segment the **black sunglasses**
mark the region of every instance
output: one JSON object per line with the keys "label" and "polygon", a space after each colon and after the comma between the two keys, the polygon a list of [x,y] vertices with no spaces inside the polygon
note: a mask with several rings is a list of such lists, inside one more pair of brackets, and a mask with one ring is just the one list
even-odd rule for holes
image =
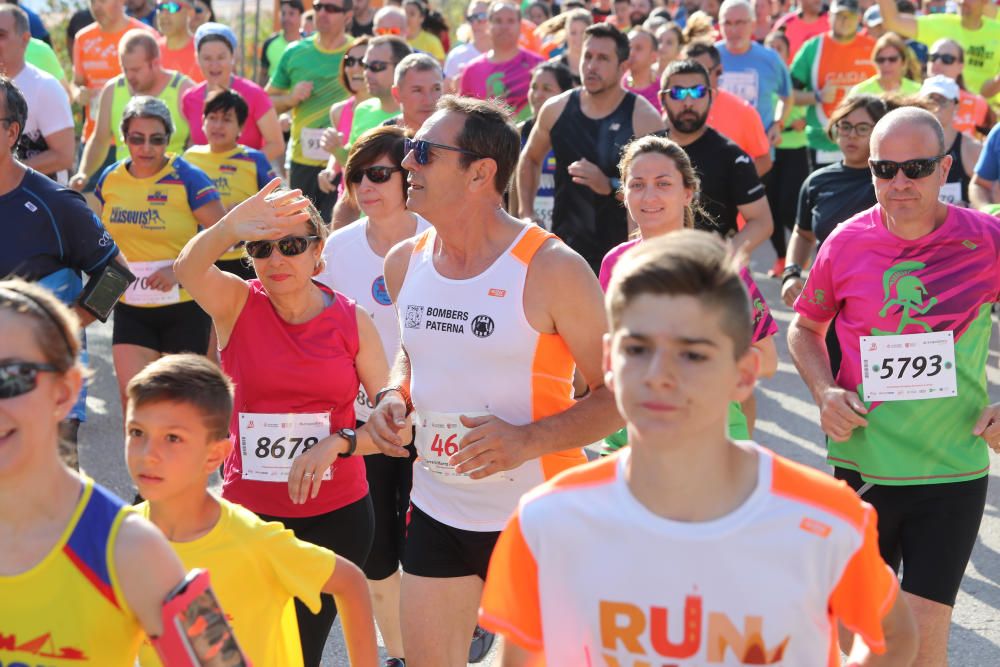
{"label": "black sunglasses", "polygon": [[930,54],[929,59],[933,62],[940,60],[943,64],[948,65],[952,65],[958,61],[958,57],[954,55],[950,54]]}
{"label": "black sunglasses", "polygon": [[271,256],[276,245],[280,254],[287,257],[297,256],[305,252],[311,241],[318,240],[319,236],[311,235],[309,236],[289,236],[276,240],[251,241],[246,243],[247,254],[254,259],[265,259]]}
{"label": "black sunglasses", "polygon": [[875,58],[874,60],[876,64],[894,63],[898,62],[902,59],[901,56],[894,55],[892,56],[880,56]]}
{"label": "black sunglasses", "polygon": [[147,143],[153,146],[163,146],[167,144],[169,140],[168,136],[163,134],[155,134],[147,136],[140,134],[130,134],[126,137],[126,141],[129,145],[136,146],[141,146]]}
{"label": "black sunglasses", "polygon": [[358,66],[364,66],[363,57],[356,57],[347,55],[343,59],[343,63],[346,68]]}
{"label": "black sunglasses", "polygon": [[477,12],[469,14],[466,18],[469,23],[483,21],[487,20],[488,16],[487,12]]}
{"label": "black sunglasses", "polygon": [[365,69],[377,73],[383,72],[394,64],[386,61],[362,61],[361,64]]}
{"label": "black sunglasses", "polygon": [[405,171],[400,167],[382,166],[371,166],[351,173],[349,180],[351,183],[360,184],[366,175],[371,183],[380,184],[388,182],[394,173],[400,171]]}
{"label": "black sunglasses", "polygon": [[869,164],[871,171],[876,178],[884,180],[892,180],[901,169],[905,176],[910,180],[920,179],[930,176],[935,170],[938,163],[946,155],[940,155],[932,158],[920,159],[914,159],[902,162],[897,162],[886,160],[875,160],[869,159]]}
{"label": "black sunglasses", "polygon": [[417,140],[405,139],[404,144],[404,155],[413,152],[417,164],[422,165],[428,164],[430,160],[430,148],[436,148],[456,152],[475,157],[477,159],[483,159],[483,156],[461,148],[457,147],[434,143],[423,140]]}
{"label": "black sunglasses", "polygon": [[33,391],[37,386],[38,372],[57,372],[57,368],[51,364],[21,361],[15,361],[0,365],[0,399],[8,399],[17,397]]}
{"label": "black sunglasses", "polygon": [[347,9],[347,8],[331,4],[319,3],[321,4],[313,4],[313,9],[316,11],[324,11],[331,14],[338,14],[345,13],[352,10]]}

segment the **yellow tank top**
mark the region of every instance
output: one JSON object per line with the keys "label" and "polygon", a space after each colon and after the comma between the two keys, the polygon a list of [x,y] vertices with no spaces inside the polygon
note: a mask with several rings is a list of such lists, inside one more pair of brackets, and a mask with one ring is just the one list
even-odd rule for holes
{"label": "yellow tank top", "polygon": [[[193,212],[205,204],[220,199],[217,190],[206,174],[179,157],[167,154],[167,163],[158,173],[146,178],[138,178],[131,175],[127,168],[129,160],[122,160],[108,168],[100,177],[94,193],[102,203],[102,222],[128,260],[133,271],[140,279],[147,274],[143,267],[164,265],[173,261],[187,242],[200,230]],[[176,302],[191,300],[185,289],[180,289]],[[122,299],[129,304],[129,291]]]}
{"label": "yellow tank top", "polygon": [[0,665],[24,665],[32,667],[132,667],[143,635],[139,622],[126,604],[114,567],[113,550],[119,528],[129,508],[118,498],[89,479],[84,479],[81,496],[65,531],[51,551],[35,567],[14,576],[0,576]]}
{"label": "yellow tank top", "polygon": [[[167,148],[168,152],[182,153],[189,137],[190,131],[185,116],[181,113],[179,87],[186,77],[180,72],[175,72],[166,86],[156,97],[165,103],[169,109],[174,130]],[[117,151],[117,156],[122,157],[128,155],[128,149],[123,140],[120,127],[125,108],[128,102],[134,95],[129,89],[124,75],[118,75],[114,80],[111,115],[111,128]]]}

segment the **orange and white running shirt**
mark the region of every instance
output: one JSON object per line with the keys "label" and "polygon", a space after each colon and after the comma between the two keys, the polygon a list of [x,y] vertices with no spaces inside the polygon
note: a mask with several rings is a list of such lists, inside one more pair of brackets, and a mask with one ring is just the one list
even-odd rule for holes
{"label": "orange and white running shirt", "polygon": [[567,345],[558,334],[542,334],[531,327],[524,314],[523,294],[529,263],[544,242],[562,243],[536,225],[525,225],[512,244],[489,268],[471,279],[457,280],[445,278],[434,268],[433,253],[437,238],[433,228],[419,235],[397,301],[402,345],[408,353],[411,372],[411,397],[417,413],[415,417],[418,457],[413,470],[412,503],[436,520],[459,529],[484,532],[502,530],[523,494],[559,472],[587,460],[579,448],[531,460],[512,470],[477,481],[456,474],[446,460],[457,451],[463,432],[458,416],[492,414],[513,425],[524,425],[567,409],[574,404],[572,382],[575,365]]}
{"label": "orange and white running shirt", "polygon": [[756,446],[759,462],[758,483],[748,500],[727,516],[707,522],[680,523],[656,516],[634,498],[624,479],[631,449],[567,472],[524,497],[493,552],[480,610],[480,625],[537,654],[537,663],[555,667],[669,665],[679,667],[718,665],[840,666],[836,621],[862,636],[873,652],[884,653],[885,643],[881,623],[898,594],[898,581],[878,553],[876,513],[842,482]]}

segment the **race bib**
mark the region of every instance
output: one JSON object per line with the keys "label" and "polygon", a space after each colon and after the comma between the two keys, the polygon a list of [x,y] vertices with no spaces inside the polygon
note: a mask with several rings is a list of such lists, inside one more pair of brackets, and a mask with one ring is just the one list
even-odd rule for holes
{"label": "race bib", "polygon": [[965,203],[962,197],[961,186],[961,182],[950,182],[943,185],[939,192],[939,201],[948,204],[965,207]]}
{"label": "race bib", "polygon": [[838,150],[834,150],[830,151],[826,150],[816,150],[816,164],[823,165],[832,164],[841,161],[844,157],[842,152]]}
{"label": "race bib", "polygon": [[719,87],[736,96],[744,100],[752,106],[756,106],[759,95],[759,89],[758,74],[757,70],[745,70],[743,71],[727,71],[720,75],[719,82]]}
{"label": "race bib", "polygon": [[459,451],[459,445],[463,437],[470,429],[461,424],[459,416],[474,417],[483,416],[490,413],[482,412],[440,413],[422,411],[416,417],[416,427],[415,444],[419,458],[417,463],[443,481],[453,484],[474,484],[481,480],[474,480],[466,474],[460,474],[448,463],[448,459]]}
{"label": "race bib", "polygon": [[[286,483],[294,459],[330,435],[329,413],[280,414],[266,413],[241,413],[239,417],[240,445],[243,464],[242,478],[246,480]],[[331,471],[329,467],[323,474],[322,480],[331,480]]]}
{"label": "race bib", "polygon": [[363,386],[359,386],[355,404],[355,420],[362,422],[367,422],[370,418],[375,406],[371,401],[366,392]]}
{"label": "race bib", "polygon": [[329,154],[321,145],[324,128],[302,128],[300,141],[301,141],[303,156],[308,159],[324,161],[328,160]]}
{"label": "race bib", "polygon": [[167,305],[180,303],[179,285],[175,283],[167,292],[149,288],[148,280],[151,275],[162,268],[173,266],[173,260],[150,262],[129,262],[129,269],[137,278],[128,288],[122,298],[126,304],[142,306],[157,305]]}
{"label": "race bib", "polygon": [[957,381],[956,376],[953,331],[943,331],[918,334],[874,336],[860,336],[860,347],[863,372],[863,398],[866,402],[883,401],[914,400],[957,396]]}
{"label": "race bib", "polygon": [[554,197],[546,196],[536,196],[534,203],[534,210],[536,217],[547,231],[551,231],[553,219],[554,201]]}

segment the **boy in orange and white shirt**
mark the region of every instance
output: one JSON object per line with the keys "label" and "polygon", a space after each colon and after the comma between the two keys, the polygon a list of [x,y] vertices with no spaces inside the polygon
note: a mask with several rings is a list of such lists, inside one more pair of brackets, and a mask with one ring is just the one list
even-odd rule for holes
{"label": "boy in orange and white shirt", "polygon": [[684,231],[642,244],[623,257],[606,296],[612,332],[605,337],[606,383],[615,391],[618,407],[627,423],[630,446],[611,457],[570,470],[525,495],[495,547],[482,600],[480,624],[507,637],[503,667],[544,664],[551,667],[725,664],[841,665],[836,633],[840,623],[850,665],[909,665],[917,649],[916,629],[893,573],[879,556],[875,511],[834,478],[785,459],[753,443],[727,440],[727,401],[745,399],[753,389],[759,361],[750,345],[750,306],[738,272],[721,243],[704,232]]}

